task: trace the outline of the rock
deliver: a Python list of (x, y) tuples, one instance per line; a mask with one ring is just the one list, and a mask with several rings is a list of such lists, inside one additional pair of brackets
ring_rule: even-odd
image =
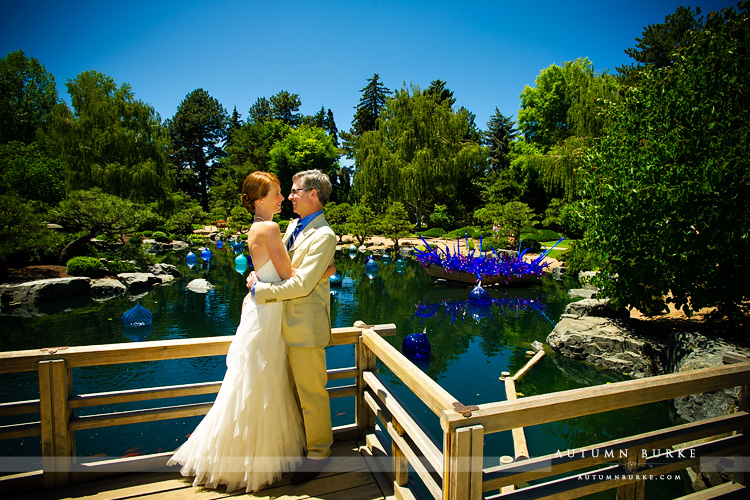
[(557, 266), (552, 268), (552, 275), (553, 279), (558, 280), (562, 279), (565, 275), (567, 270), (567, 268), (563, 266)]
[(96, 297), (112, 297), (123, 294), (127, 292), (127, 288), (123, 283), (118, 280), (110, 278), (105, 278), (101, 279), (96, 279), (91, 281), (90, 293)]
[(547, 343), (566, 357), (583, 360), (598, 366), (638, 378), (660, 374), (665, 363), (666, 345), (659, 339), (636, 332), (624, 325), (607, 318), (585, 316), (577, 318), (564, 316), (547, 338)]
[(69, 277), (67, 278), (58, 278), (34, 281), (18, 284), (12, 284), (0, 285), (0, 296), (3, 304), (14, 305), (32, 305), (41, 302), (56, 300), (63, 298), (88, 294), (90, 289), (90, 278), (84, 277)]
[(182, 251), (189, 250), (190, 247), (189, 244), (183, 241), (173, 241), (171, 244), (171, 250), (176, 251)]
[(179, 270), (175, 265), (161, 263), (157, 263), (148, 267), (149, 272), (157, 276), (168, 275), (175, 277), (182, 276)]
[(398, 251), (398, 255), (405, 258), (411, 256), (412, 254), (412, 248), (410, 247), (405, 246), (401, 246)]
[(194, 279), (188, 283), (187, 288), (195, 292), (200, 293), (207, 293), (211, 289), (215, 287), (211, 283), (204, 279)]
[(368, 251), (366, 245), (362, 245), (357, 249), (358, 253), (367, 253)]
[(624, 319), (629, 317), (629, 312), (626, 310), (613, 310), (609, 305), (609, 299), (599, 299), (589, 298), (573, 302), (568, 304), (562, 316), (565, 317), (579, 318), (583, 316), (592, 316), (610, 318), (619, 318)]
[(568, 296), (572, 298), (582, 298), (589, 299), (594, 297), (597, 293), (597, 289), (586, 288), (581, 289), (570, 289), (568, 292)]
[(531, 343), (531, 347), (535, 350), (534, 351), (538, 352), (544, 349), (543, 345), (542, 343), (538, 341), (535, 341)]
[(151, 273), (121, 273), (116, 276), (128, 289), (132, 293), (140, 292), (151, 288), (162, 283), (162, 280), (158, 277)]
[(586, 289), (592, 289), (596, 290), (595, 286), (591, 284), (592, 280), (598, 273), (597, 271), (580, 271), (578, 275), (578, 279), (581, 285)]

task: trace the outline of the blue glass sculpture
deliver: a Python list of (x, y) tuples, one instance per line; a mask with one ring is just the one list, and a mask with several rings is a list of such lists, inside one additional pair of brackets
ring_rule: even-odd
[(190, 252), (186, 255), (186, 264), (189, 268), (193, 268), (197, 263), (197, 257), (192, 251), (188, 251)]
[(395, 264), (396, 272), (400, 274), (404, 274), (406, 269), (407, 264), (404, 258), (400, 258), (396, 260)]
[(207, 247), (203, 249), (201, 253), (201, 258), (205, 261), (209, 261), (211, 257), (211, 253), (210, 251)]
[(136, 305), (123, 314), (122, 319), (124, 325), (130, 327), (138, 327), (148, 325), (152, 323), (152, 313), (146, 308), (140, 305), (140, 301), (137, 301)]
[(239, 265), (238, 264), (242, 265), (247, 266), (248, 262), (246, 257), (244, 253), (240, 253), (235, 259), (235, 266)]
[(222, 249), (223, 245), (223, 243), (221, 239), (218, 239), (216, 243), (217, 249)]
[(383, 264), (387, 266), (391, 262), (392, 258), (392, 257), (389, 253), (385, 253), (382, 258), (382, 260)]
[(337, 287), (342, 285), (342, 278), (340, 274), (336, 273), (335, 274), (329, 277), (330, 286), (333, 287)]
[(408, 335), (402, 342), (402, 352), (407, 358), (418, 359), (424, 359), (429, 357), (431, 350), (431, 344), (426, 336), (426, 327), (423, 333), (413, 333)]
[(468, 302), (471, 304), (481, 306), (487, 306), (491, 304), (491, 298), (488, 292), (482, 288), (480, 281), (469, 294)]
[(233, 245), (232, 244), (234, 253), (237, 254), (241, 253), (243, 249), (243, 242), (241, 241), (237, 241)]
[(351, 245), (350, 246), (348, 252), (350, 259), (354, 259), (357, 255), (357, 247), (353, 244)]
[(235, 271), (240, 274), (244, 276), (244, 275), (248, 268), (247, 259), (238, 261), (236, 258), (235, 263)]
[(365, 265), (365, 271), (370, 280), (377, 276), (379, 271), (379, 267), (377, 263), (374, 259), (372, 255), (370, 255)]

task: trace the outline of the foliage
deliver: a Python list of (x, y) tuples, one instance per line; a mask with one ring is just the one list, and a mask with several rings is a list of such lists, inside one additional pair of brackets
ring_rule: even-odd
[(78, 256), (72, 258), (67, 262), (66, 269), (67, 274), (74, 276), (82, 276), (93, 277), (101, 275), (105, 269), (100, 259), (93, 257)]
[(208, 196), (209, 188), (216, 162), (225, 155), (221, 145), (226, 140), (229, 118), (226, 111), (218, 101), (200, 87), (188, 94), (178, 107), (175, 116), (167, 124), (171, 135), (173, 152), (172, 159), (178, 168), (177, 175), (178, 187), (199, 200), (204, 211), (209, 211)]
[(351, 234), (358, 242), (360, 246), (364, 244), (367, 238), (375, 234), (377, 230), (377, 226), (374, 211), (364, 204), (360, 204), (354, 206), (350, 213), (347, 221), (344, 227), (347, 234)]
[(395, 248), (399, 247), (399, 239), (406, 237), (411, 234), (415, 225), (409, 222), (408, 215), (402, 203), (396, 202), (389, 206), (379, 222), (378, 228), (381, 234), (387, 238), (393, 240)]
[(601, 264), (601, 259), (597, 257), (592, 253), (585, 249), (583, 245), (577, 242), (569, 244), (568, 249), (562, 252), (556, 259), (564, 263), (568, 273), (575, 275), (582, 271), (593, 271), (598, 270)]
[(409, 89), (403, 88), (387, 101), (378, 120), (378, 129), (366, 132), (356, 141), (354, 154), (357, 168), (354, 179), (355, 190), (360, 197), (367, 196), (375, 210), (382, 211), (393, 202), (402, 202), (410, 214), (410, 219), (421, 226), (435, 204), (446, 205), (451, 213), (464, 213), (477, 202), (478, 194), (472, 181), (484, 172), (484, 159), (479, 132), (474, 123), (474, 115), (465, 109), (453, 110), (448, 99), (438, 103), (429, 95), (421, 91), (417, 85)]
[(465, 226), (446, 233), (444, 237), (453, 239), (458, 238), (462, 238), (466, 237), (471, 238), (479, 238), (482, 234), (481, 230), (475, 227), (471, 226)]
[(154, 215), (150, 210), (118, 197), (103, 192), (99, 189), (73, 191), (55, 210), (51, 211), (50, 216), (53, 221), (65, 227), (76, 234), (76, 238), (67, 245), (62, 251), (59, 258), (61, 263), (65, 263), (73, 254), (77, 248), (88, 242), (96, 235), (103, 234), (118, 237), (138, 229), (142, 225), (154, 220)]
[(233, 233), (245, 233), (249, 231), (253, 221), (253, 215), (243, 206), (237, 206), (232, 209), (229, 220), (227, 222), (227, 226)]
[(26, 145), (20, 142), (14, 141), (0, 146), (0, 191), (10, 191), (16, 193), (25, 199), (39, 201), (51, 205), (55, 205), (63, 199), (65, 191), (64, 176), (64, 171), (62, 163), (49, 157), (38, 149), (34, 143)]
[(420, 232), (419, 234), (424, 237), (433, 238), (440, 238), (447, 234), (445, 230), (439, 227), (434, 227), (427, 230)]
[(325, 218), (338, 237), (338, 241), (341, 242), (342, 238), (345, 233), (345, 227), (349, 214), (352, 210), (351, 204), (343, 203), (338, 204), (334, 202), (329, 202), (324, 207), (324, 214)]
[(499, 224), (502, 233), (507, 235), (515, 241), (518, 241), (521, 233), (521, 229), (532, 225), (535, 221), (536, 217), (532, 209), (524, 203), (516, 201), (512, 201), (502, 205), (489, 205), (475, 212), (475, 217), (485, 224), (490, 225), (497, 221)]
[(434, 210), (429, 216), (430, 226), (440, 228), (448, 229), (454, 226), (454, 219), (447, 209), (447, 205), (435, 205)]
[(70, 191), (97, 187), (110, 194), (140, 202), (163, 201), (172, 189), (173, 171), (168, 161), (169, 139), (157, 113), (152, 106), (136, 99), (129, 85), (125, 83), (118, 87), (112, 78), (96, 71), (86, 71), (66, 83), (72, 106), (72, 110), (64, 103), (57, 104), (50, 117), (50, 123), (40, 141), (49, 153), (67, 165), (67, 186)]
[(0, 193), (0, 277), (4, 276), (8, 266), (12, 263), (22, 265), (33, 261), (35, 257), (42, 256), (49, 248), (57, 248), (61, 237), (48, 228), (44, 221), (44, 213), (38, 210), (37, 204), (22, 200), (17, 194), (10, 192), (8, 193)]
[(539, 229), (531, 227), (524, 227), (521, 231), (521, 238), (529, 237), (533, 237), (541, 242), (546, 241), (556, 241), (564, 235), (550, 229)]
[(640, 72), (639, 85), (623, 89), (622, 98), (612, 103), (608, 110), (612, 123), (609, 133), (602, 138), (587, 164), (586, 190), (593, 202), (586, 240), (589, 249), (602, 255), (604, 262), (598, 284), (616, 307), (635, 307), (647, 314), (662, 311), (669, 300), (688, 314), (703, 307), (716, 306), (721, 314), (738, 317), (750, 295), (750, 270), (743, 259), (750, 253), (750, 108), (746, 90), (750, 84), (748, 2), (741, 2), (740, 13), (730, 8), (708, 17), (702, 31), (693, 34), (693, 43), (679, 50), (670, 68), (647, 67)]
[(377, 130), (378, 126), (378, 121), (388, 97), (391, 92), (380, 80), (379, 74), (375, 73), (372, 78), (367, 79), (367, 85), (360, 90), (362, 94), (359, 102), (356, 107), (356, 111), (349, 132), (342, 132), (341, 135), (343, 143), (343, 148), (346, 152), (349, 158), (354, 158), (355, 141), (365, 132)]
[(205, 213), (197, 202), (191, 200), (188, 204), (170, 217), (169, 221), (169, 225), (173, 227), (173, 231), (174, 233), (183, 235), (192, 233), (194, 229), (194, 225), (202, 226), (207, 219), (207, 214)]
[(157, 231), (153, 233), (152, 238), (153, 239), (158, 242), (167, 243), (173, 241), (170, 237), (166, 232), (162, 231)]
[(561, 206), (558, 216), (559, 224), (561, 229), (569, 238), (576, 239), (580, 239), (584, 234), (586, 229), (587, 211), (588, 204), (580, 201), (565, 204)]
[(515, 139), (517, 132), (515, 128), (515, 122), (509, 117), (504, 116), (496, 107), (495, 112), (490, 118), (487, 124), (488, 130), (483, 133), (483, 141), (488, 147), (490, 168), (499, 171), (506, 168), (510, 165), (509, 155), (511, 142)]
[[(119, 260), (115, 260), (106, 262), (106, 269), (109, 273), (113, 274), (128, 273), (136, 272), (137, 270), (136, 266), (130, 262)], [(73, 260), (78, 258), (74, 258), (67, 262), (68, 268), (70, 268), (70, 264)]]
[(12, 141), (19, 141), (27, 144), (35, 141), (38, 130), (44, 126), (50, 113), (58, 100), (58, 96), (54, 76), (46, 71), (45, 67), (35, 58), (27, 58), (23, 51), (19, 50), (8, 54), (0, 60), (0, 145)]

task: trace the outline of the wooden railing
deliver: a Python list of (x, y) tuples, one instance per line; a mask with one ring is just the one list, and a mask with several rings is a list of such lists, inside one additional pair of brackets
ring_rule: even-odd
[[(0, 426), (0, 440), (37, 436), (41, 437), (42, 470), (3, 477), (0, 484), (22, 483), (22, 487), (32, 487), (42, 479), (45, 488), (56, 488), (118, 470), (147, 470), (164, 465), (171, 452), (138, 457), (81, 463), (75, 456), (75, 432), (86, 429), (189, 417), (207, 413), (213, 403), (175, 404), (162, 407), (79, 416), (74, 415), (74, 409), (96, 406), (167, 399), (217, 393), (222, 382), (207, 382), (175, 386), (142, 388), (95, 394), (73, 394), (72, 368), (225, 355), (233, 336), (217, 337), (144, 342), (5, 352), (0, 352), (0, 373), (38, 372), (39, 388), (39, 399), (0, 403), (0, 417), (39, 413), (39, 421)], [(332, 332), (332, 345), (359, 344), (361, 337), (362, 327), (334, 328)], [(363, 371), (362, 364), (355, 354), (355, 367), (328, 370), (328, 379), (360, 379)], [(331, 398), (351, 396), (359, 397), (358, 385), (355, 383), (328, 389)], [(335, 436), (341, 438), (362, 434), (365, 430), (361, 420), (353, 424), (335, 429)], [(393, 323), (368, 327), (377, 335), (394, 335), (396, 330)]]
[[(329, 389), (331, 397), (355, 396), (355, 424), (335, 429), (337, 437), (367, 435), (367, 444), (375, 457), (384, 457), (389, 463), (381, 469), (392, 477), (395, 498), (415, 498), (408, 477), (410, 467), (418, 476), (435, 499), (470, 500), (504, 498), (575, 498), (616, 487), (618, 499), (642, 499), (648, 478), (697, 465), (711, 456), (728, 458), (748, 455), (750, 419), (747, 390), (750, 385), (750, 360), (739, 355), (724, 357), (727, 365), (691, 371), (478, 405), (464, 405), (391, 346), (382, 336), (395, 333), (395, 325), (366, 326), (334, 329), (333, 344), (356, 344), (355, 366), (329, 371), (329, 379), (355, 378), (355, 384)], [(75, 458), (75, 430), (206, 414), (212, 403), (180, 405), (88, 416), (74, 416), (74, 409), (89, 406), (217, 393), (219, 382), (129, 390), (95, 394), (72, 394), (72, 368), (77, 367), (220, 355), (226, 353), (232, 337), (209, 338), (77, 347), (54, 352), (33, 350), (0, 353), (0, 373), (38, 371), (40, 399), (0, 404), (0, 416), (39, 412), (41, 421), (0, 427), (0, 439), (39, 435), (42, 442), (43, 469), (28, 474), (43, 479), (46, 488), (55, 488), (86, 478), (95, 477), (98, 470), (152, 470), (165, 463), (171, 453), (79, 464)], [(517, 460), (487, 468), (483, 467), (484, 435), (666, 400), (740, 386), (740, 405), (732, 414), (578, 448), (574, 455), (558, 454), (527, 458), (516, 453)], [(442, 430), (442, 448), (434, 442), (378, 375), (378, 359), (439, 418)], [(700, 498), (715, 498), (722, 494), (746, 494), (742, 467), (736, 467), (734, 481), (701, 493)], [(683, 444), (700, 439), (700, 444)]]
[[(439, 417), (443, 434), (442, 453), (372, 370), (363, 373), (362, 397), (392, 440), (389, 454), (396, 498), (415, 498), (409, 486), (407, 473), (410, 465), (435, 499), (468, 500), (504, 498), (575, 498), (617, 487), (617, 499), (642, 499), (648, 481), (652, 478), (697, 465), (711, 457), (740, 457), (750, 452), (749, 429), (748, 387), (750, 383), (750, 359), (735, 355), (725, 356), (727, 365), (473, 406), (459, 402), (374, 332), (364, 330), (363, 340), (366, 359), (378, 359)], [(483, 468), (484, 435), (640, 405), (737, 386), (740, 390), (740, 404), (735, 413), (579, 448), (572, 457), (566, 453), (516, 460), (489, 468)], [(700, 498), (716, 498), (724, 494), (747, 495), (742, 463), (738, 458), (733, 481), (700, 493)], [(388, 445), (374, 433), (368, 437), (368, 445), (387, 451)], [(535, 481), (534, 485), (516, 489), (519, 484)], [(702, 444), (683, 444), (700, 439)]]

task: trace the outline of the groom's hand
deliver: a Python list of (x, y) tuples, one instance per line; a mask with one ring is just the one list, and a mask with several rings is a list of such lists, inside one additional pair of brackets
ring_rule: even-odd
[(254, 284), (258, 281), (257, 276), (255, 271), (251, 271), (247, 278), (246, 283), (247, 281), (247, 289), (251, 291)]

